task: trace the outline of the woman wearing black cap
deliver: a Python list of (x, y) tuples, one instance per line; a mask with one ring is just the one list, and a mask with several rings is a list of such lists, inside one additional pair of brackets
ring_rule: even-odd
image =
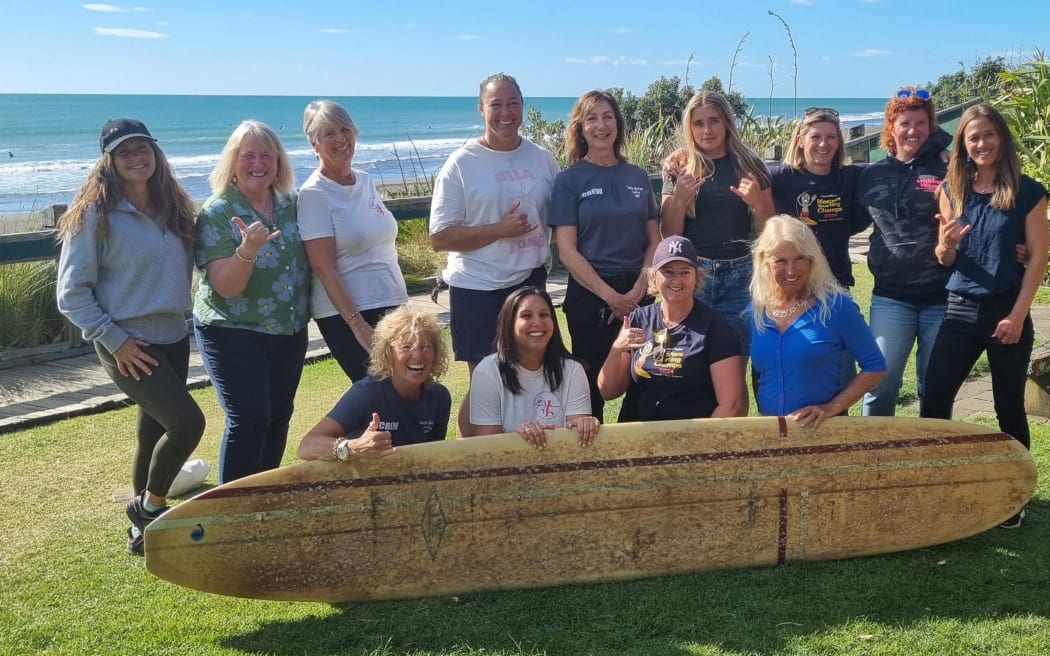
[(167, 508), (167, 493), (180, 468), (197, 445), (204, 430), (205, 417), (186, 389), (189, 354), (186, 314), (191, 305), (192, 244), (195, 209), (193, 201), (176, 180), (165, 157), (144, 124), (131, 118), (107, 121), (99, 137), (102, 155), (59, 224), (59, 236), (62, 242), (57, 285), (58, 308), (94, 345), (102, 366), (117, 386), (138, 405), (137, 447), (132, 470), (135, 495), (127, 504), (127, 513), (135, 527), (127, 529), (127, 552), (142, 556), (142, 529)]
[(745, 416), (748, 406), (743, 377), (744, 364), (739, 336), (721, 314), (695, 298), (701, 291), (704, 279), (702, 271), (697, 265), (696, 253), (690, 239), (672, 235), (657, 244), (649, 272), (649, 292), (660, 296), (657, 303), (636, 309), (626, 319), (598, 376), (599, 391), (606, 400), (617, 398), (633, 383), (638, 390), (639, 420)]

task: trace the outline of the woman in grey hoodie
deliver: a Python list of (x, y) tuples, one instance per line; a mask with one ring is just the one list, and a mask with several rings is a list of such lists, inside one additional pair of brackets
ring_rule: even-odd
[(58, 234), (62, 244), (57, 283), (58, 309), (93, 343), (103, 368), (118, 387), (138, 406), (137, 447), (131, 472), (135, 495), (125, 509), (134, 526), (127, 529), (127, 552), (142, 555), (142, 529), (167, 509), (167, 493), (179, 470), (199, 442), (206, 423), (202, 412), (185, 387), (190, 353), (186, 317), (191, 304), (192, 245), (195, 204), (174, 177), (164, 155), (143, 123), (127, 118), (107, 121), (100, 135), (101, 156), (70, 208), (61, 218)]

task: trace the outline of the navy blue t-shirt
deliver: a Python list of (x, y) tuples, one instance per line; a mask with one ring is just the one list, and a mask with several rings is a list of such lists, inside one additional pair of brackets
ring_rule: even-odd
[(855, 166), (848, 165), (836, 168), (826, 175), (815, 174), (803, 169), (781, 166), (772, 172), (772, 192), (776, 212), (797, 217), (809, 226), (815, 233), (826, 257), (833, 274), (842, 286), (848, 287), (853, 285), (852, 265), (849, 255), (850, 236), (865, 228), (867, 220), (858, 216), (855, 203), (856, 188), (861, 169)]
[(604, 167), (582, 160), (557, 174), (555, 178), (548, 217), (548, 226), (572, 225), (577, 227), (577, 250), (600, 275), (623, 273), (637, 274), (646, 263), (644, 257), (648, 244), (647, 223), (659, 217), (659, 211), (647, 173), (636, 165), (624, 162), (611, 167)]
[(371, 375), (353, 384), (327, 415), (341, 426), (348, 437), (358, 438), (372, 420), (372, 412), (378, 413), (380, 420), (379, 430), (390, 431), (393, 446), (399, 446), (445, 439), (451, 406), (450, 392), (441, 384), (436, 382), (424, 387), (420, 400), (412, 401), (403, 399), (397, 392), (389, 378), (377, 379)]
[(631, 352), (631, 376), (638, 393), (639, 420), (660, 420), (710, 417), (718, 404), (710, 369), (711, 365), (726, 358), (742, 354), (739, 336), (720, 313), (696, 300), (690, 313), (674, 328), (667, 330), (661, 316), (661, 304), (646, 306), (632, 312), (629, 319), (630, 326), (645, 330), (646, 345)]

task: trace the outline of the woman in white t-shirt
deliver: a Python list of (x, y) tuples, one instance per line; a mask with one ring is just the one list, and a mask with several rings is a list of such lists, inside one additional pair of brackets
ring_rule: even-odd
[(383, 203), (374, 183), (368, 174), (351, 166), (358, 132), (350, 116), (342, 106), (329, 100), (317, 100), (309, 104), (304, 111), (304, 130), (321, 163), (299, 190), (298, 201), (299, 228), (313, 274), (311, 312), (333, 356), (354, 383), (367, 376), (369, 347), (374, 327), (385, 313), (407, 302), (406, 286), (399, 267), (395, 241), (398, 229), (396, 220)]
[(497, 322), (496, 353), (483, 358), (473, 372), (470, 397), (470, 436), (516, 432), (538, 450), (546, 445), (546, 430), (564, 427), (577, 429), (580, 445), (589, 446), (599, 430), (599, 421), (590, 414), (589, 387), (583, 366), (570, 355), (563, 342), (551, 299), (547, 292), (531, 287), (523, 287), (512, 292), (501, 307)]

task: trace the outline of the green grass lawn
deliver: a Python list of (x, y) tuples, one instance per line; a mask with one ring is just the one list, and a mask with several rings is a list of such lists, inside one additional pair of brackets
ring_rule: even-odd
[[(405, 601), (343, 604), (269, 602), (222, 597), (181, 588), (146, 573), (143, 560), (123, 554), (125, 519), (122, 504), (111, 502), (111, 492), (126, 489), (134, 440), (134, 409), (127, 408), (0, 436), (0, 505), (8, 533), (0, 548), (0, 654), (352, 654), (357, 655), (580, 654), (637, 655), (848, 654), (881, 656), (927, 654), (1050, 654), (1050, 490), (1041, 482), (1022, 530), (994, 530), (953, 544), (881, 557), (680, 575), (628, 582), (474, 594)], [(285, 462), (294, 462), (298, 436), (327, 411), (346, 387), (344, 375), (330, 360), (306, 367)], [(197, 454), (215, 465), (221, 416), (210, 388), (194, 392), (210, 423)], [(1034, 454), (1041, 470), (1050, 464), (1050, 427), (1033, 425)], [(446, 381), (457, 402), (466, 390), (466, 368), (457, 364)], [(856, 295), (862, 308), (868, 305), (860, 284)], [(991, 426), (987, 417), (972, 420)]]

